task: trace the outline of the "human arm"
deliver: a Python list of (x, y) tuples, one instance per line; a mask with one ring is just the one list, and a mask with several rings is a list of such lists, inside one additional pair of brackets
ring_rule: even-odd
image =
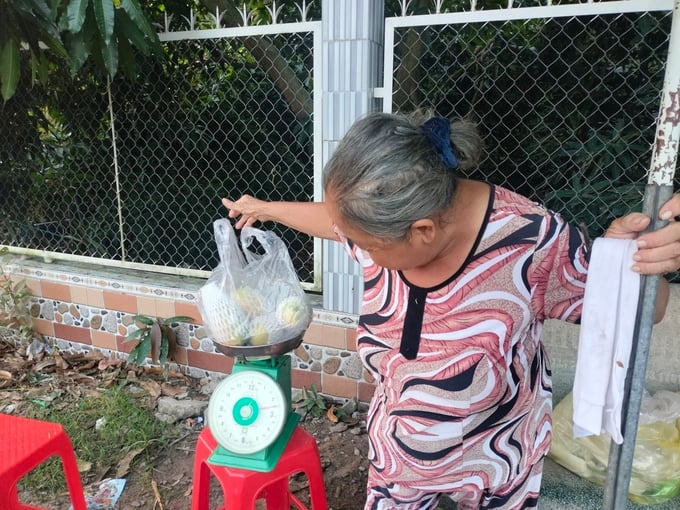
[[(624, 239), (636, 239), (638, 250), (634, 257), (634, 264), (631, 269), (643, 275), (663, 274), (669, 272), (676, 271), (680, 266), (680, 223), (673, 219), (680, 214), (680, 194), (674, 194), (672, 198), (659, 209), (659, 219), (670, 222), (662, 228), (641, 234), (650, 224), (651, 219), (643, 213), (633, 213), (614, 220), (603, 236)], [(660, 278), (656, 305), (655, 318), (656, 323), (662, 319), (669, 299), (669, 288), (668, 283), (664, 278)]]
[(311, 236), (333, 240), (337, 239), (330, 217), (323, 202), (302, 202), (268, 201), (258, 199), (248, 195), (244, 195), (235, 201), (226, 198), (222, 198), (222, 203), (229, 210), (228, 217), (236, 219), (235, 228), (239, 229), (245, 226), (250, 226), (257, 222), (274, 221)]

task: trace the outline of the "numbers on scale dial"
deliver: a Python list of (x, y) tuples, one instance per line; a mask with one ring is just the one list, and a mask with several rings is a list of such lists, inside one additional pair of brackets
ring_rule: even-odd
[(262, 450), (275, 441), (282, 429), (288, 414), (287, 403), (282, 390), (273, 378), (259, 371), (244, 370), (230, 376), (221, 382), (215, 390), (211, 398), (208, 410), (208, 425), (218, 443), (229, 451), (238, 454), (249, 454)]

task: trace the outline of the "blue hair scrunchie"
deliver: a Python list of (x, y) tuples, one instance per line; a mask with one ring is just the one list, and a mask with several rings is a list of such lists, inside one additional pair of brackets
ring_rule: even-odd
[(458, 168), (459, 164), (458, 160), (454, 152), (450, 137), (451, 133), (449, 120), (441, 117), (433, 117), (421, 125), (421, 131), (434, 147), (440, 158), (446, 166), (454, 170)]

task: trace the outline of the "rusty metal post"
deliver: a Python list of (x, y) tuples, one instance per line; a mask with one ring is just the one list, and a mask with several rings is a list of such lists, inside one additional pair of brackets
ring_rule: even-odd
[[(603, 510), (626, 510), (642, 396), (644, 391), (645, 379), (659, 280), (659, 275), (642, 277), (632, 348), (623, 397), (622, 418), (623, 443), (619, 445), (611, 441), (607, 479), (604, 494)], [(674, 0), (671, 30), (663, 90), (651, 165), (644, 200), (643, 211), (654, 219), (647, 230), (655, 230), (667, 223), (658, 219), (659, 208), (673, 195), (673, 181), (678, 155), (678, 141), (680, 137), (680, 0)]]

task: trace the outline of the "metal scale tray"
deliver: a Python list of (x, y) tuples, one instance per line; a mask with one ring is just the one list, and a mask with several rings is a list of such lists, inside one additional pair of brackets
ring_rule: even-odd
[(280, 356), (294, 350), (302, 343), (303, 335), (301, 334), (290, 339), (271, 344), (256, 346), (239, 346), (225, 345), (213, 342), (217, 350), (228, 356), (245, 360), (250, 359), (265, 359)]

